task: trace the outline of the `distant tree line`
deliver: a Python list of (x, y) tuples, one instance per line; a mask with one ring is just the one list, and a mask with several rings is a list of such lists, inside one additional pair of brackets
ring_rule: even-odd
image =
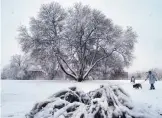
[[(93, 9), (86, 5), (82, 5), (81, 3), (77, 3), (73, 6), (67, 9), (63, 8), (59, 3), (53, 2), (51, 3), (42, 5), (36, 17), (31, 17), (29, 27), (21, 26), (19, 28), (19, 34), (18, 38), (24, 55), (28, 55), (29, 61), (24, 57), (14, 56), (11, 60), (11, 64), (3, 69), (3, 77), (6, 73), (10, 73), (11, 78), (20, 79), (28, 79), (30, 75), (27, 71), (32, 62), (33, 63), (40, 66), (41, 68), (40, 70), (44, 73), (47, 79), (56, 79), (56, 76), (62, 76), (63, 75), (70, 79), (80, 82), (89, 79), (106, 79), (115, 78), (115, 75), (119, 75), (123, 73), (125, 67), (129, 67), (133, 59), (133, 52), (136, 41), (137, 36), (131, 27), (123, 28), (113, 23), (113, 21), (105, 16), (100, 10)], [(21, 64), (18, 63), (20, 59)]]
[[(37, 65), (36, 67), (35, 62), (34, 62), (27, 56), (16, 55), (12, 56), (12, 57), (9, 64), (4, 67), (1, 74), (1, 79), (6, 79), (21, 80), (36, 79), (32, 77), (34, 76), (32, 72), (33, 71), (37, 71), (38, 70)], [(35, 70), (36, 68), (37, 70)], [(32, 70), (31, 69), (32, 67)]]
[[(137, 79), (146, 79), (148, 72), (149, 71), (136, 71), (138, 72), (131, 73), (129, 76), (130, 79), (131, 77), (132, 76), (133, 76)], [(162, 69), (154, 68), (155, 69), (150, 69), (156, 77), (158, 81), (159, 80), (162, 80)]]

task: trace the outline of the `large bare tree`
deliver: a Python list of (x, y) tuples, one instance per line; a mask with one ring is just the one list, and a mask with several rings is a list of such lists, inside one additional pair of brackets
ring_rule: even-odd
[(109, 62), (115, 63), (123, 67), (129, 66), (133, 58), (133, 51), (137, 36), (130, 26), (125, 29), (115, 24), (103, 14), (99, 11), (95, 9), (91, 9), (89, 6), (85, 6), (80, 3), (75, 4), (74, 6), (66, 10), (57, 3), (53, 2), (53, 3), (42, 5), (38, 14), (36, 18), (31, 18), (30, 27), (28, 28), (21, 26), (19, 32), (19, 37), (22, 48), (26, 53), (30, 53), (33, 58), (40, 59), (44, 59), (53, 58), (53, 61), (57, 60), (58, 64), (64, 73), (69, 76), (73, 79), (77, 81), (82, 81), (86, 79), (90, 73), (95, 71), (99, 68), (111, 65), (113, 65)]

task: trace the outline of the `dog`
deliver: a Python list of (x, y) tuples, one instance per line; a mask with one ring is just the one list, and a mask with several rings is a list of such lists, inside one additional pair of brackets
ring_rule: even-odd
[(137, 83), (133, 85), (133, 88), (137, 89), (141, 88), (142, 90), (142, 85), (139, 83)]

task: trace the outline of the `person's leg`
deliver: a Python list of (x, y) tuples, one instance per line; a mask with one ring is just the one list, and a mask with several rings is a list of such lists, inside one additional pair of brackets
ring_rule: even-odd
[(154, 89), (155, 89), (154, 84), (152, 84), (153, 88)]
[(151, 83), (150, 90), (154, 89), (153, 88), (153, 85)]

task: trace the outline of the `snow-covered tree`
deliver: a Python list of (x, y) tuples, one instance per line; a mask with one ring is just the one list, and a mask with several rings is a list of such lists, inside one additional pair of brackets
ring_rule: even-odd
[(12, 56), (10, 61), (10, 65), (9, 68), (10, 66), (10, 71), (13, 79), (23, 79), (24, 74), (25, 76), (24, 70), (26, 69), (26, 65), (24, 63), (23, 59), (21, 55), (15, 55), (13, 56)]
[(1, 72), (1, 79), (4, 79), (2, 80), (7, 79), (12, 79), (12, 76), (11, 71), (9, 65), (8, 65), (4, 67), (3, 68)]
[(28, 69), (31, 64), (30, 58), (26, 56), (17, 55), (13, 55), (15, 56), (12, 56), (10, 62), (7, 66), (3, 68), (2, 73), (3, 76), (2, 79), (6, 78), (4, 79), (20, 79), (18, 80), (25, 79), (29, 79)]
[(42, 5), (38, 14), (36, 18), (31, 18), (30, 27), (26, 28), (25, 26), (21, 26), (19, 31), (19, 35), (20, 43), (24, 52), (29, 53), (36, 59), (42, 60), (46, 63), (49, 58), (49, 62), (55, 63), (57, 59), (57, 64), (59, 65), (63, 72), (71, 78), (77, 81), (82, 81), (88, 78), (89, 74), (102, 67), (110, 68), (111, 66), (113, 69), (118, 68), (122, 68), (130, 65), (133, 57), (132, 53), (133, 51), (137, 36), (130, 26), (125, 29), (114, 24), (111, 19), (108, 19), (104, 14), (99, 11), (95, 9), (91, 9), (89, 6), (85, 6), (80, 3), (75, 4), (75, 5), (67, 10), (61, 7), (58, 3), (53, 2), (49, 4)]

